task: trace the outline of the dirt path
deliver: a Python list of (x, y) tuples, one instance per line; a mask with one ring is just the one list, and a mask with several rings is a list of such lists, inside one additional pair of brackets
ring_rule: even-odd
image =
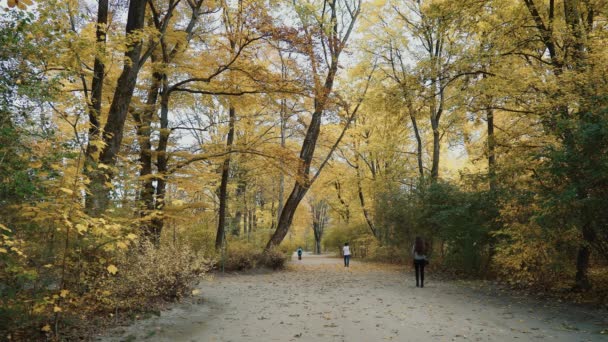
[(102, 341), (359, 341), (514, 341), (608, 341), (608, 336), (600, 334), (608, 322), (608, 313), (559, 304), (540, 302), (534, 300), (492, 295), (455, 283), (434, 281), (431, 273), (423, 289), (415, 288), (412, 274), (401, 269), (351, 261), (350, 270), (344, 269), (340, 259), (305, 255), (302, 261), (293, 259), (286, 271), (261, 274), (231, 274), (204, 281), (199, 287), (203, 300), (201, 304), (183, 303), (157, 317), (138, 322), (128, 327), (118, 329), (109, 336), (101, 338)]

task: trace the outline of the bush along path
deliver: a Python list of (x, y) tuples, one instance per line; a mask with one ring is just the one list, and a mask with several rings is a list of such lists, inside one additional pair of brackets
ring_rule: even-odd
[(434, 280), (433, 274), (428, 274), (424, 289), (416, 288), (412, 271), (402, 267), (352, 262), (349, 269), (344, 269), (341, 259), (322, 256), (304, 255), (302, 262), (294, 255), (286, 270), (278, 272), (265, 271), (219, 275), (202, 283), (196, 292), (199, 299), (184, 303), (155, 317), (137, 322), (133, 325), (113, 330), (108, 335), (99, 337), (98, 341), (125, 341), (145, 339), (151, 341), (380, 341), (388, 340), (405, 341), (603, 341), (608, 340), (608, 316), (604, 310), (586, 308), (555, 302), (486, 293), (462, 283)]

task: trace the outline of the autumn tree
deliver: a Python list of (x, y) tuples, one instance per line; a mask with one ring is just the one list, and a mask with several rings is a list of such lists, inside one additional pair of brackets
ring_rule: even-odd
[(361, 1), (333, 1), (323, 1), (322, 7), (318, 8), (313, 4), (307, 3), (295, 6), (301, 32), (298, 33), (302, 42), (302, 54), (306, 59), (312, 76), (311, 93), (313, 100), (313, 107), (310, 121), (307, 126), (306, 134), (300, 150), (301, 165), (298, 166), (298, 170), (294, 186), (281, 211), (276, 230), (267, 245), (267, 249), (280, 244), (287, 233), (298, 205), (310, 187), (310, 172), (323, 115), (329, 103), (339, 65), (339, 59), (347, 44), (361, 10)]

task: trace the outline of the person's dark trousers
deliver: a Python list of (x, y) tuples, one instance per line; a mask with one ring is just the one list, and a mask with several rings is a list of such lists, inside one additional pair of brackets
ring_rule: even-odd
[(419, 287), (424, 287), (424, 274), (425, 260), (414, 260), (415, 273), (416, 281), (416, 286)]
[(302, 260), (302, 255), (300, 254), (298, 254), (298, 259), (301, 260)]
[(344, 258), (344, 263), (345, 267), (349, 267), (349, 265), (350, 255), (345, 255)]

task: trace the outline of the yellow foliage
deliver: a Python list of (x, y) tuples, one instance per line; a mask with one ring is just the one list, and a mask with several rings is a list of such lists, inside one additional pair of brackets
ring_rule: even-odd
[(117, 273), (118, 272), (118, 268), (114, 265), (110, 265), (107, 267), (107, 271), (111, 274), (113, 275)]

